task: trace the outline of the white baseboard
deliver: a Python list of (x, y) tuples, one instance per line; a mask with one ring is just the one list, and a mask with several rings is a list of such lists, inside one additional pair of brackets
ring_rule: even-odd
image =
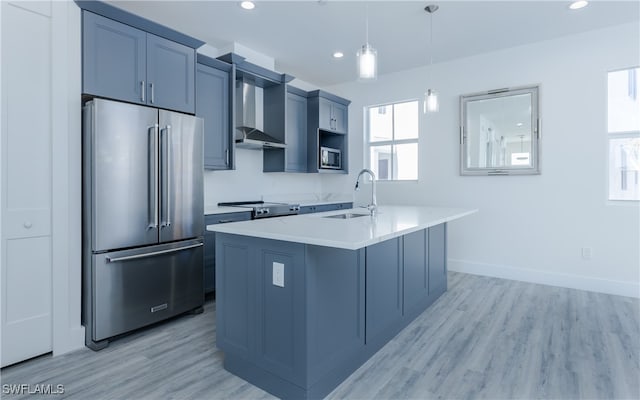
[(464, 260), (448, 259), (448, 268), (450, 271), (466, 273), (534, 283), (603, 293), (636, 298), (640, 298), (640, 282), (630, 282), (609, 280), (583, 276), (521, 268), (510, 266), (473, 262)]

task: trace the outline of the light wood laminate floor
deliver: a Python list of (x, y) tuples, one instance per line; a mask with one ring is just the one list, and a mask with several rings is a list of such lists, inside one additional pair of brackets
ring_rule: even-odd
[[(635, 299), (457, 273), (449, 273), (449, 291), (331, 393), (329, 399), (635, 399), (640, 398), (640, 302)], [(65, 393), (51, 398), (102, 399), (262, 399), (274, 397), (222, 369), (223, 355), (215, 346), (215, 302), (209, 301), (201, 315), (185, 316), (115, 341), (107, 348), (97, 353), (87, 349), (56, 357), (46, 356), (5, 368), (1, 372), (2, 384), (65, 384)], [(3, 395), (7, 400), (22, 397)]]

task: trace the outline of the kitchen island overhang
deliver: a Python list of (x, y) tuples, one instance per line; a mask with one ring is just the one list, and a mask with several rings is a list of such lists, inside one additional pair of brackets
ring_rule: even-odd
[(367, 213), (361, 209), (207, 226), (208, 230), (216, 231), (216, 322), (217, 346), (225, 352), (225, 369), (281, 398), (323, 398), (446, 291), (446, 223), (476, 212), (472, 210), (427, 207), (385, 206), (376, 217), (360, 216), (348, 219), (325, 218), (336, 214)]

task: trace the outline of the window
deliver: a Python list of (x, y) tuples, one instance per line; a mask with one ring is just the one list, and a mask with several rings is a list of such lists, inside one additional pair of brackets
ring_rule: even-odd
[(418, 101), (412, 101), (366, 107), (367, 131), (367, 148), (369, 168), (375, 173), (378, 180), (418, 180)]
[(640, 68), (631, 68), (608, 73), (608, 136), (609, 158), (609, 200), (640, 200), (640, 98), (638, 78), (640, 74)]

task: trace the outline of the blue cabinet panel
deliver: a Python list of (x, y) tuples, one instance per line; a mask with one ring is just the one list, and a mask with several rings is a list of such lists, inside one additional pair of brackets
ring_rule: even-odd
[(190, 113), (195, 113), (195, 50), (183, 45), (148, 33), (147, 38), (147, 70), (148, 100), (149, 104), (159, 107)]
[[(205, 293), (209, 293), (215, 291), (216, 280), (215, 269), (215, 232), (205, 230), (204, 237), (204, 287)], [(239, 221), (250, 220), (251, 216), (250, 212), (238, 212), (236, 213), (214, 214), (205, 215), (205, 226), (209, 225)]]
[[(256, 277), (255, 268), (255, 263), (250, 254), (250, 243), (240, 243), (236, 241), (224, 241), (226, 235), (222, 235), (222, 240), (216, 241), (216, 274), (219, 278), (217, 284), (216, 314), (217, 346), (226, 351), (247, 358), (253, 353), (253, 337), (252, 332), (255, 332), (255, 281)], [(233, 288), (233, 290), (225, 290), (221, 288)]]
[(222, 170), (231, 169), (230, 150), (230, 117), (229, 110), (230, 76), (228, 71), (224, 71), (198, 63), (196, 73), (196, 116), (204, 118), (204, 169)]
[[(254, 250), (257, 260), (258, 273), (257, 300), (255, 304), (257, 309), (256, 330), (258, 337), (255, 358), (256, 364), (275, 373), (290, 382), (303, 386), (306, 372), (305, 353), (306, 339), (304, 297), (305, 293), (304, 245), (270, 240), (254, 241)], [(273, 281), (274, 263), (284, 264), (284, 287), (276, 286)]]
[(316, 205), (309, 205), (301, 206), (300, 209), (299, 214), (304, 214), (320, 212), (331, 211), (345, 209), (349, 209), (353, 207), (353, 203), (349, 202), (343, 203), (326, 204)]
[(287, 147), (285, 150), (285, 172), (307, 172), (307, 98), (293, 93), (287, 93), (286, 124), (286, 139)]
[(408, 234), (403, 237), (404, 290), (404, 305), (403, 309), (405, 315), (412, 315), (421, 312), (425, 307), (429, 301), (428, 270), (428, 230), (423, 230)]
[(333, 371), (339, 366), (354, 358), (364, 345), (364, 335), (365, 289), (364, 285), (365, 259), (364, 249), (353, 251), (317, 246), (307, 246), (306, 253), (308, 313), (307, 311), (309, 343), (308, 347), (309, 385), (313, 385), (320, 379)]
[(189, 47), (99, 15), (83, 10), (83, 50), (82, 59), (83, 63), (82, 90), (84, 94), (92, 95), (190, 113), (195, 113), (195, 50)]
[(146, 78), (146, 33), (121, 23), (84, 11), (83, 16), (83, 51), (82, 55), (83, 63), (83, 93), (118, 99), (141, 104), (145, 104), (144, 89)]
[(447, 286), (446, 243), (446, 224), (443, 223), (429, 228), (428, 248), (429, 270), (429, 291), (430, 295), (435, 292), (445, 291)]
[(366, 343), (374, 345), (380, 342), (385, 342), (396, 334), (399, 328), (403, 313), (402, 304), (402, 255), (400, 243), (401, 238), (392, 239), (369, 246), (366, 249)]

